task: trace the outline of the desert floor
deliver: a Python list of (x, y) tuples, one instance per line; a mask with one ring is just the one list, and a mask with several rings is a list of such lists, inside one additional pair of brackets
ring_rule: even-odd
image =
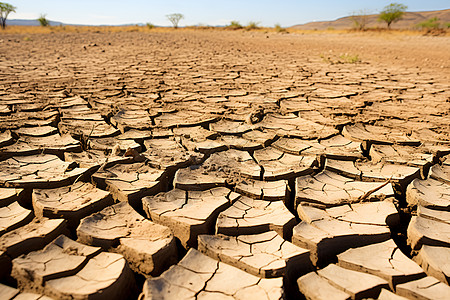
[(322, 32), (280, 34), (274, 32), (179, 29), (138, 32), (100, 32), (0, 33), (0, 298), (67, 299), (163, 299), (318, 299), (393, 299), (394, 295), (411, 299), (443, 299), (450, 294), (449, 280), (450, 234), (450, 38), (393, 32), (340, 33)]

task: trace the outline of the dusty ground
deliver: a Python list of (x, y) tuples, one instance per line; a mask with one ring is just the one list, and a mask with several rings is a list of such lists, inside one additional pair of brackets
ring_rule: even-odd
[(77, 294), (82, 299), (94, 294), (101, 298), (126, 299), (141, 294), (148, 299), (191, 297), (276, 299), (306, 296), (313, 299), (325, 299), (338, 294), (344, 298), (383, 297), (390, 291), (409, 298), (419, 295), (430, 299), (449, 294), (449, 272), (438, 262), (449, 255), (450, 159), (450, 38), (386, 33), (298, 33), (284, 34), (243, 31), (180, 31), (155, 32), (0, 34), (0, 293), (10, 298), (28, 292), (67, 300)]

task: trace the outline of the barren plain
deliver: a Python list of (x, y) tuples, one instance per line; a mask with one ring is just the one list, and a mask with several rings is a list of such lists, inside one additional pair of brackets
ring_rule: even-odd
[(450, 38), (413, 35), (396, 32), (366, 33), (280, 33), (253, 31), (194, 30), (181, 29), (140, 32), (55, 32), (43, 34), (0, 34), (0, 299), (303, 299), (444, 299), (450, 295)]

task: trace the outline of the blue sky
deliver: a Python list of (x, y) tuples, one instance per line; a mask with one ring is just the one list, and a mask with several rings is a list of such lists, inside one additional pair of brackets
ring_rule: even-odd
[[(17, 12), (10, 15), (9, 19), (36, 19), (42, 14), (46, 14), (48, 19), (71, 24), (102, 25), (115, 25), (133, 23), (150, 23), (163, 26), (170, 25), (165, 16), (171, 13), (182, 13), (186, 17), (180, 22), (180, 26), (193, 25), (227, 25), (234, 19), (245, 25), (251, 21), (258, 22), (263, 26), (272, 26), (277, 23), (285, 27), (313, 21), (333, 20), (350, 14), (356, 11), (364, 10), (376, 13), (393, 1), (344, 0), (340, 1), (326, 0), (226, 0), (217, 1), (197, 0), (125, 0), (5, 0), (9, 3), (17, 7)], [(450, 0), (411, 0), (409, 1), (396, 1), (408, 6), (408, 11), (438, 10), (450, 8)]]

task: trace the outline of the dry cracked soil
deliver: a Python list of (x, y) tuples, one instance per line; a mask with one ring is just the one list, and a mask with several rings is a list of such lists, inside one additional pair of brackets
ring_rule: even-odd
[[(450, 294), (450, 41), (448, 37), (354, 34), (280, 34), (276, 33), (179, 30), (163, 32), (57, 32), (46, 34), (1, 34), (0, 51), (0, 299), (334, 299), (447, 299)], [(362, 61), (347, 59), (356, 54)]]

